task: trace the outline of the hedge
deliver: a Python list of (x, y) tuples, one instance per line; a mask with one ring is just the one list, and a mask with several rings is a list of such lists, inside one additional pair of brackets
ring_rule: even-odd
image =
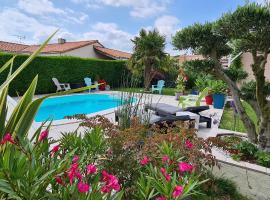
[[(10, 88), (10, 95), (21, 95), (25, 92), (33, 78), (38, 74), (39, 76), (38, 80), (38, 84), (36, 94), (45, 94), (55, 92), (56, 88), (52, 81), (52, 78), (55, 77), (61, 82), (70, 83), (83, 83), (85, 77), (89, 77), (95, 80), (97, 76), (101, 78), (106, 80), (108, 84), (112, 87), (119, 87), (121, 83), (121, 79), (124, 73), (128, 73), (126, 69), (126, 61), (103, 60), (99, 59), (88, 59), (75, 57), (65, 56), (40, 56), (35, 58), (27, 68), (23, 70), (21, 74), (11, 83)], [(28, 57), (28, 55), (18, 55), (15, 59), (13, 71), (19, 67)], [(0, 66), (3, 66), (4, 63), (13, 56), (12, 54), (0, 53)], [(0, 84), (4, 81), (8, 73), (8, 69), (7, 72), (0, 74)]]

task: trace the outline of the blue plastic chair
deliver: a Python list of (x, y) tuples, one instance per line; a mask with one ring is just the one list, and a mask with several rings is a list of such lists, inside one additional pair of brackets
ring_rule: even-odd
[(157, 85), (152, 85), (152, 92), (157, 91), (158, 91), (160, 95), (161, 93), (161, 92), (165, 84), (165, 81), (163, 80), (159, 80), (157, 83)]

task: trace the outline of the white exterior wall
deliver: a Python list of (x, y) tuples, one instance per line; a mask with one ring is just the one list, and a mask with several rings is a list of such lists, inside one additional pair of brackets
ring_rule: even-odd
[(97, 58), (97, 56), (94, 50), (93, 45), (89, 45), (76, 49), (63, 53), (61, 53), (61, 55), (74, 56), (84, 58)]
[[(249, 80), (254, 80), (253, 71), (252, 73), (251, 65), (253, 62), (252, 56), (251, 53), (244, 53), (242, 56), (242, 61), (244, 70), (248, 73), (249, 76), (246, 78)], [(265, 76), (268, 81), (270, 81), (270, 56), (268, 56), (267, 64), (266, 65)]]

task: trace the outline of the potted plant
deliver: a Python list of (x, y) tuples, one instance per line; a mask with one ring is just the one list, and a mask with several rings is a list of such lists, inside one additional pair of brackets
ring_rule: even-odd
[(176, 89), (175, 94), (176, 100), (179, 100), (180, 96), (184, 95), (185, 88), (187, 80), (187, 76), (186, 76), (184, 71), (181, 67), (179, 70), (179, 73), (175, 83), (176, 83)]
[[(195, 82), (196, 87), (201, 93), (205, 88), (209, 87), (209, 81), (210, 77), (206, 76), (202, 76), (204, 77), (197, 78)], [(210, 91), (212, 90), (208, 91), (208, 95), (205, 96), (205, 100), (207, 105), (211, 105), (213, 104), (213, 100), (211, 92)]]
[(225, 101), (225, 97), (227, 86), (223, 81), (219, 80), (212, 80), (210, 81), (209, 82), (210, 86), (213, 96), (214, 108), (218, 109), (222, 109), (224, 107)]

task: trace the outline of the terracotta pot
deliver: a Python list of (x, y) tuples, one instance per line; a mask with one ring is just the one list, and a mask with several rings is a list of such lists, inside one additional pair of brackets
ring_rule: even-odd
[(212, 105), (213, 104), (213, 100), (212, 95), (209, 95), (205, 97), (206, 104), (208, 105)]

